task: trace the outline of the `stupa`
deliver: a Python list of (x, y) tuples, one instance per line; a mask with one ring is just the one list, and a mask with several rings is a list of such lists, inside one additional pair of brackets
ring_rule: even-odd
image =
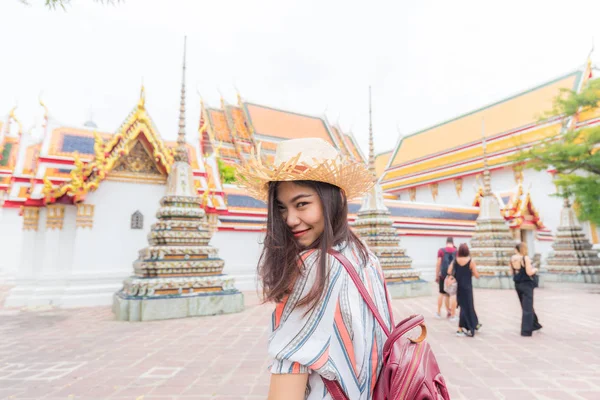
[(236, 290), (233, 279), (222, 274), (224, 261), (218, 257), (218, 249), (208, 244), (214, 232), (209, 225), (208, 219), (202, 206), (203, 200), (197, 193), (193, 184), (192, 172), (185, 144), (185, 49), (184, 51), (183, 75), (177, 146), (174, 153), (174, 161), (167, 182), (166, 194), (161, 200), (157, 215), (158, 221), (152, 225), (148, 238), (149, 246), (139, 251), (139, 258), (134, 263), (134, 275), (125, 280), (122, 289), (114, 295), (113, 310), (118, 320), (137, 321), (145, 321), (240, 312), (244, 307), (243, 294)]
[(493, 194), (491, 186), (491, 178), (486, 155), (486, 141), (482, 123), (482, 139), (484, 168), (483, 173), (483, 196), (480, 203), (480, 211), (476, 222), (475, 231), (471, 239), (470, 252), (480, 274), (480, 279), (473, 279), (473, 287), (504, 289), (515, 288), (509, 271), (510, 259), (514, 253), (515, 241), (508, 225), (501, 213), (501, 209), (497, 197)]
[(565, 197), (563, 208), (561, 212), (560, 224), (557, 230), (552, 247), (555, 250), (548, 256), (542, 277), (544, 281), (563, 282), (600, 283), (600, 258), (585, 234), (577, 218), (575, 211), (571, 205), (568, 197)]
[[(412, 268), (412, 260), (401, 246), (396, 230), (393, 226), (393, 221), (390, 217), (391, 213), (384, 203), (383, 192), (380, 185), (376, 183), (365, 195), (362, 200), (362, 204), (357, 214), (357, 220), (352, 224), (355, 231), (367, 244), (370, 249), (379, 259), (390, 294), (393, 298), (410, 297), (430, 294), (431, 288), (429, 284), (420, 278), (420, 272)], [(374, 155), (374, 145), (372, 123), (371, 93), (369, 88), (369, 152), (368, 167), (374, 177), (376, 177)]]

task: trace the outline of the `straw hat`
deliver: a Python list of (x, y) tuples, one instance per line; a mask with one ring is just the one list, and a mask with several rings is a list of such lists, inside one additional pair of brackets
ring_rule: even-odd
[(363, 162), (350, 160), (340, 154), (336, 148), (324, 140), (317, 138), (302, 138), (278, 142), (273, 166), (263, 163), (260, 156), (260, 144), (258, 145), (257, 154), (253, 152), (245, 164), (237, 167), (237, 183), (242, 187), (246, 188), (251, 196), (263, 201), (267, 202), (269, 181), (290, 181), (309, 180), (332, 184), (342, 189), (349, 200), (361, 196), (373, 186), (375, 178)]

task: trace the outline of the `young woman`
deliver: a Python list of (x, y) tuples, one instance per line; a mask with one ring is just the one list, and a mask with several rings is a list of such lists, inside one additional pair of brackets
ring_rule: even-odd
[(466, 336), (473, 337), (476, 331), (481, 328), (474, 306), (472, 279), (472, 275), (479, 280), (479, 274), (477, 270), (475, 262), (471, 259), (468, 244), (464, 243), (459, 246), (456, 258), (448, 269), (448, 275), (454, 275), (457, 282), (457, 299), (460, 309), (458, 329), (457, 336)]
[(540, 324), (533, 308), (534, 284), (532, 277), (539, 271), (531, 265), (531, 261), (527, 254), (526, 244), (522, 242), (515, 246), (515, 253), (511, 258), (511, 272), (513, 275), (513, 279), (522, 309), (522, 313), (521, 336), (532, 336), (532, 332), (541, 329), (542, 325)]
[(373, 178), (363, 164), (342, 159), (335, 148), (321, 139), (297, 139), (278, 143), (273, 167), (264, 166), (259, 156), (238, 169), (238, 181), (256, 198), (266, 200), (268, 209), (266, 237), (258, 268), (258, 274), (265, 300), (277, 303), (272, 318), (268, 349), (272, 361), (269, 400), (329, 399), (323, 378), (338, 381), (349, 399), (367, 399), (371, 397), (382, 363), (382, 350), (386, 337), (341, 263), (328, 252), (338, 250), (351, 261), (371, 295), (386, 323), (391, 327), (384, 277), (377, 259), (349, 228), (347, 220), (347, 199), (361, 195), (373, 184)]

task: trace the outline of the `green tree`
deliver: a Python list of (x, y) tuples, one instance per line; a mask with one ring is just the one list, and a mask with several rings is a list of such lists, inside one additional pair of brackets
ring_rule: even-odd
[(219, 158), (217, 158), (217, 160), (220, 176), (223, 183), (235, 183), (236, 181), (235, 171), (235, 167), (226, 164)]
[[(520, 152), (514, 160), (537, 170), (544, 170), (552, 167), (557, 173), (556, 183), (560, 196), (574, 197), (578, 205), (577, 209), (578, 217), (583, 221), (591, 221), (600, 226), (600, 126), (576, 128), (548, 139), (526, 151)], [(569, 120), (583, 112), (597, 109), (600, 105), (600, 80), (593, 80), (579, 93), (569, 90), (563, 90), (555, 100), (553, 109), (543, 117), (561, 116), (564, 128)]]

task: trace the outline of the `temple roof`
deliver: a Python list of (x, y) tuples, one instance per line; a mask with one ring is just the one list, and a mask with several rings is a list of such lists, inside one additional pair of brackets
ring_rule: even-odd
[(377, 178), (381, 177), (385, 170), (388, 164), (391, 157), (393, 151), (391, 150), (375, 155), (375, 164), (376, 176)]
[(490, 166), (494, 167), (511, 162), (506, 152), (557, 134), (560, 128), (560, 120), (557, 118), (539, 122), (544, 113), (552, 109), (554, 99), (559, 95), (561, 89), (578, 90), (584, 74), (581, 70), (576, 70), (553, 80), (505, 99), (402, 138), (392, 156), (392, 160), (382, 177), (382, 186), (385, 191), (393, 191), (463, 175), (482, 169), (482, 150), (481, 146), (482, 122), (487, 140)]
[[(115, 133), (101, 132), (83, 127), (64, 126), (52, 120), (49, 125), (46, 113), (45, 135), (42, 142), (30, 145), (21, 153), (23, 169), (10, 174), (6, 183), (0, 166), (0, 191), (4, 182), (9, 193), (9, 201), (5, 202), (4, 207), (18, 207), (22, 205), (42, 206), (46, 203), (57, 201), (81, 202), (90, 191), (96, 190), (104, 179), (156, 183), (166, 182), (166, 177), (173, 162), (173, 151), (178, 144), (174, 141), (163, 141), (145, 107), (145, 96), (143, 90), (138, 103)], [(216, 161), (203, 159), (194, 145), (188, 142), (186, 145), (190, 164), (193, 171), (194, 183), (200, 196), (206, 194), (206, 208), (221, 212), (225, 207)]]
[[(510, 189), (499, 191), (493, 193), (497, 199), (500, 206), (501, 214), (509, 224), (510, 228), (519, 228), (523, 229), (528, 228), (539, 230), (547, 230), (543, 223), (540, 215), (533, 203), (530, 190), (525, 191), (521, 181), (517, 185)], [(479, 207), (483, 194), (483, 188), (480, 187), (473, 202), (473, 207)]]
[(351, 133), (345, 133), (337, 126), (330, 125), (324, 117), (313, 116), (279, 109), (243, 101), (238, 97), (237, 105), (231, 105), (222, 100), (220, 108), (202, 107), (199, 131), (201, 135), (201, 147), (204, 151), (209, 153), (218, 148), (219, 154), (224, 161), (236, 163), (245, 158), (255, 149), (260, 142), (263, 155), (272, 160), (277, 142), (294, 138), (317, 137), (327, 141), (339, 149), (341, 153), (353, 159), (365, 160), (356, 141)]

